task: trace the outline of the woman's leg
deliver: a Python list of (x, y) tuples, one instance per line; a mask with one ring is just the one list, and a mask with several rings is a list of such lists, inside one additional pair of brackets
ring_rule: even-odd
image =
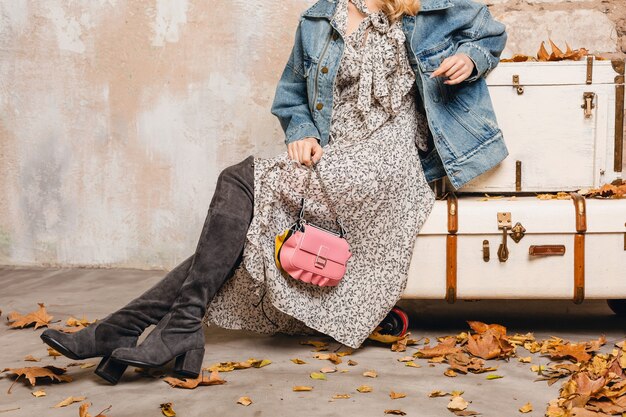
[(80, 360), (95, 357), (104, 357), (95, 373), (112, 383), (116, 383), (125, 368), (109, 363), (108, 358), (115, 348), (135, 346), (138, 338), (149, 325), (158, 323), (161, 318), (168, 312), (189, 272), (194, 256), (192, 255), (173, 269), (162, 279), (141, 295), (128, 303), (127, 305), (77, 332), (69, 334), (52, 329), (46, 329), (40, 336), (43, 341), (65, 356), (76, 360)]
[(206, 312), (207, 305), (241, 261), (246, 235), (253, 215), (254, 187), (254, 158), (250, 156), (239, 163), (225, 168), (219, 176), (197, 250), (187, 278), (171, 308), (157, 326), (139, 346), (116, 349), (110, 358), (125, 364), (142, 367), (160, 367), (176, 357), (176, 371), (183, 376), (195, 378), (199, 374), (204, 353), (204, 334), (201, 321)]

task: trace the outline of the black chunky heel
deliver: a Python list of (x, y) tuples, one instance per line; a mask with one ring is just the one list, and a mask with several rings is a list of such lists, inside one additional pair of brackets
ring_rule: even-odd
[(96, 374), (110, 383), (114, 385), (119, 381), (128, 366), (112, 359), (108, 356), (105, 356), (100, 362), (94, 374)]
[(201, 348), (188, 351), (180, 355), (176, 359), (175, 364), (173, 369), (176, 374), (189, 378), (197, 378), (201, 370), (205, 349)]

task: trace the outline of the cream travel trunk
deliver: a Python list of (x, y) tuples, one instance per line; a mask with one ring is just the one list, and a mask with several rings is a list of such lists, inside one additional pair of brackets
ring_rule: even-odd
[[(586, 298), (605, 299), (626, 299), (626, 198), (584, 198), (578, 191), (621, 180), (624, 139), (624, 60), (606, 61), (589, 58), (579, 61), (500, 63), (488, 76), (487, 80), (497, 116), (510, 154), (501, 164), (455, 191), (445, 177), (433, 185), (438, 200), (416, 239), (407, 285), (402, 298), (425, 299), (445, 299), (452, 304), (458, 299), (570, 299), (579, 304)], [(537, 193), (569, 193), (570, 199), (539, 199)], [(626, 301), (622, 300), (610, 306), (617, 312), (626, 312)], [(508, 254), (498, 250), (505, 241)]]

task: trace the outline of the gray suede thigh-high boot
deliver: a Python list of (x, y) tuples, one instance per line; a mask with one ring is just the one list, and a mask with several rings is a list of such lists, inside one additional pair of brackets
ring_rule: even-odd
[(127, 366), (110, 360), (111, 353), (118, 347), (128, 347), (135, 346), (139, 337), (148, 326), (155, 324), (168, 312), (188, 275), (194, 255), (192, 255), (173, 269), (162, 279), (141, 295), (130, 302), (125, 306), (77, 332), (68, 334), (54, 329), (46, 329), (40, 336), (45, 343), (70, 359), (80, 360), (95, 357), (103, 357), (95, 372), (99, 376), (113, 384), (117, 383)]
[(202, 319), (206, 312), (207, 305), (242, 260), (242, 256), (247, 232), (253, 216), (254, 186), (254, 157), (250, 156), (237, 164), (227, 167), (220, 173), (202, 234), (190, 272), (170, 310), (141, 344), (133, 348), (118, 348), (110, 356), (115, 360), (129, 365), (146, 368), (162, 367), (176, 357), (174, 371), (181, 376), (195, 378), (199, 375), (204, 354), (204, 333), (202, 327)]

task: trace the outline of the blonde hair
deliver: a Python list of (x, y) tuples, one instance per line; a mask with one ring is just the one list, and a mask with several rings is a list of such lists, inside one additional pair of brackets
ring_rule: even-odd
[(421, 5), (420, 0), (378, 0), (379, 5), (380, 3), (380, 8), (387, 16), (392, 23), (401, 18), (405, 14), (413, 16), (417, 14), (420, 9)]

